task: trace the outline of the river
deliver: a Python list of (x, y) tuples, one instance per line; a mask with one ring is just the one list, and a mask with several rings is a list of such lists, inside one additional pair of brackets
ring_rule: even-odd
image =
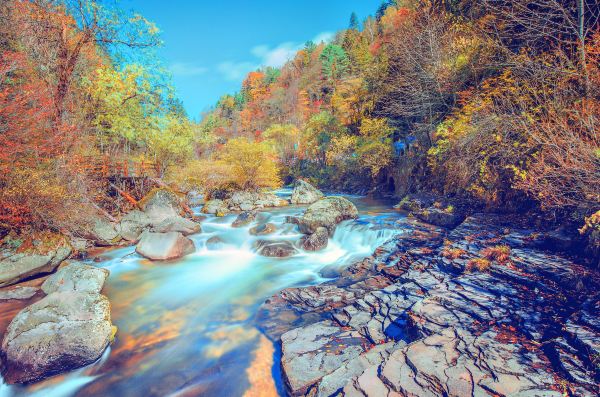
[[(264, 300), (283, 288), (316, 284), (328, 280), (322, 276), (331, 274), (332, 268), (341, 268), (372, 253), (375, 248), (399, 233), (396, 222), (402, 214), (392, 209), (392, 203), (355, 196), (345, 196), (356, 204), (360, 214), (359, 219), (340, 223), (325, 250), (314, 253), (302, 252), (288, 258), (266, 258), (255, 253), (256, 240), (298, 240), (301, 236), (294, 225), (285, 223), (285, 217), (300, 215), (307, 207), (295, 206), (264, 210), (250, 226), (239, 228), (231, 228), (235, 214), (219, 218), (210, 216), (202, 222), (203, 232), (191, 237), (196, 246), (196, 252), (179, 260), (168, 262), (151, 262), (136, 254), (133, 247), (115, 249), (104, 253), (94, 264), (111, 270), (103, 292), (111, 301), (113, 322), (118, 328), (116, 340), (99, 361), (87, 367), (27, 387), (0, 385), (0, 397), (35, 396), (48, 397), (87, 396), (257, 396), (282, 395), (282, 388), (277, 363), (278, 351), (255, 327), (254, 315)], [(264, 221), (277, 225), (277, 232), (269, 236), (257, 237), (249, 235), (249, 228)], [(207, 239), (217, 236), (223, 243), (207, 247)], [(281, 190), (276, 193), (283, 197), (289, 197), (290, 190)]]

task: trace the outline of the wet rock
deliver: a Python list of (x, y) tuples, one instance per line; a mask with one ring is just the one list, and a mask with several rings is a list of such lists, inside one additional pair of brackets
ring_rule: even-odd
[(322, 192), (310, 184), (302, 180), (296, 180), (292, 193), (290, 200), (292, 204), (311, 204), (319, 200), (324, 196)]
[(257, 212), (253, 211), (245, 211), (238, 215), (238, 216), (234, 221), (232, 224), (232, 227), (241, 227), (245, 226), (249, 224), (255, 220), (257, 216)]
[(21, 286), (17, 286), (9, 289), (0, 289), (0, 300), (23, 300), (28, 299), (32, 297), (36, 294), (39, 289), (34, 287)]
[(302, 238), (301, 243), (302, 248), (308, 251), (318, 251), (323, 249), (327, 247), (328, 243), (329, 236), (329, 232), (327, 228), (323, 227), (319, 227), (314, 233), (308, 236)]
[(214, 199), (206, 202), (202, 210), (203, 213), (216, 215), (217, 216), (223, 216), (229, 213), (229, 209), (227, 205), (224, 200), (218, 199)]
[(52, 272), (59, 264), (71, 254), (71, 246), (62, 246), (50, 251), (46, 255), (38, 254), (32, 254), (22, 253), (14, 254), (5, 258), (0, 261), (0, 287), (10, 285), (26, 279), (33, 276)]
[(110, 305), (107, 298), (99, 294), (86, 292), (57, 292), (50, 295), (20, 311), (9, 325), (2, 342), (1, 352), (4, 363), (3, 370), (4, 380), (10, 384), (35, 382), (53, 375), (91, 364), (99, 358), (111, 341), (114, 331), (110, 317)]
[(160, 233), (144, 232), (136, 247), (136, 252), (145, 257), (152, 260), (166, 260), (175, 259), (192, 253), (196, 250), (193, 241), (178, 232)]
[(221, 249), (225, 246), (225, 242), (218, 236), (214, 236), (209, 238), (206, 242), (206, 248), (209, 250), (217, 250)]
[(251, 235), (258, 236), (268, 235), (274, 233), (277, 229), (277, 228), (274, 224), (270, 223), (266, 223), (264, 224), (258, 225), (250, 229), (249, 232)]
[(138, 240), (144, 229), (148, 227), (151, 223), (150, 217), (143, 212), (138, 210), (132, 210), (123, 217), (119, 225), (119, 233), (123, 239), (132, 242), (138, 241)]
[(201, 228), (200, 224), (189, 219), (177, 215), (165, 219), (158, 223), (152, 226), (152, 231), (157, 233), (161, 233), (178, 232), (184, 235), (188, 235), (201, 232)]
[(270, 257), (276, 257), (280, 258), (287, 257), (291, 256), (297, 253), (297, 250), (291, 242), (287, 241), (257, 241), (258, 253), (263, 256)]
[(50, 294), (56, 292), (68, 292), (72, 291), (100, 293), (109, 274), (107, 269), (91, 266), (78, 262), (72, 262), (67, 265), (62, 267), (54, 274), (44, 281), (41, 287), (46, 294)]
[(460, 224), (465, 219), (464, 215), (451, 207), (443, 208), (437, 208), (433, 206), (422, 210), (413, 211), (412, 214), (419, 219), (430, 224), (447, 228), (453, 228)]
[(365, 347), (368, 342), (355, 331), (345, 331), (336, 326), (330, 321), (324, 321), (293, 330), (282, 335), (282, 366), (286, 380), (286, 384), (291, 396), (305, 395), (309, 388), (319, 381), (325, 376), (330, 374), (365, 351)]
[(298, 225), (301, 232), (307, 234), (315, 233), (321, 227), (326, 228), (331, 234), (339, 222), (350, 219), (356, 219), (358, 216), (358, 211), (354, 204), (342, 197), (328, 197), (312, 204), (298, 221)]
[(410, 194), (405, 196), (394, 208), (402, 209), (406, 211), (417, 211), (425, 209), (432, 206), (436, 200), (437, 197), (433, 195), (424, 193), (420, 193), (418, 194)]

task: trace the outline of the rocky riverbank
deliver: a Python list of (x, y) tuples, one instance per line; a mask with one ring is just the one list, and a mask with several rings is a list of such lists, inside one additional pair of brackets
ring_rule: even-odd
[(380, 248), (373, 256), (351, 266), (336, 278), (321, 285), (283, 290), (265, 302), (257, 316), (257, 323), (269, 338), (282, 347), (281, 367), (287, 392), (294, 396), (546, 396), (597, 396), (600, 377), (600, 275), (562, 254), (552, 253), (540, 248), (537, 231), (517, 226), (519, 222), (500, 215), (476, 214), (457, 221), (451, 208), (444, 207), (439, 211), (453, 229), (433, 226), (415, 218), (399, 218), (398, 227), (407, 231)]

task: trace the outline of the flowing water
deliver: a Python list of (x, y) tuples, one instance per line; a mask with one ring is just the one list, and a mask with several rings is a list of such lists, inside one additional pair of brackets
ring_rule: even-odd
[[(111, 270), (103, 292), (111, 301), (113, 322), (118, 328), (116, 340), (99, 361), (87, 367), (27, 387), (0, 385), (0, 397), (19, 396), (61, 397), (65, 396), (264, 396), (282, 394), (276, 350), (254, 326), (253, 316), (266, 298), (286, 287), (316, 284), (326, 280), (333, 267), (342, 268), (371, 254), (374, 249), (401, 231), (394, 226), (401, 214), (392, 210), (390, 203), (378, 202), (361, 197), (347, 197), (356, 204), (361, 216), (357, 221), (346, 221), (339, 225), (325, 250), (315, 253), (301, 252), (291, 257), (282, 259), (262, 257), (255, 252), (256, 240), (298, 240), (301, 236), (294, 225), (284, 223), (286, 216), (300, 215), (306, 207), (292, 206), (261, 212), (256, 222), (241, 228), (230, 227), (236, 215), (219, 218), (209, 217), (202, 222), (203, 233), (191, 236), (197, 248), (195, 253), (179, 260), (168, 262), (150, 262), (136, 254), (133, 247), (117, 249), (105, 253), (96, 265)], [(269, 236), (255, 237), (249, 234), (249, 228), (264, 221), (277, 225), (277, 232)], [(207, 246), (207, 239), (217, 236), (222, 242), (216, 246)], [(277, 194), (290, 195), (288, 189)]]

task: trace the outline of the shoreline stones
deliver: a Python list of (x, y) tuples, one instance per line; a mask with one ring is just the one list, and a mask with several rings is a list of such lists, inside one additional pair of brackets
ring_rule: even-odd
[(46, 279), (40, 288), (47, 294), (57, 292), (67, 292), (72, 291), (100, 293), (102, 289), (106, 279), (109, 275), (109, 270), (88, 265), (78, 262), (72, 262), (62, 267), (58, 271)]
[(178, 232), (160, 233), (149, 232), (145, 231), (142, 235), (136, 247), (136, 252), (145, 257), (152, 260), (165, 260), (176, 259), (192, 253), (196, 250), (193, 241)]
[(302, 180), (296, 180), (293, 189), (290, 201), (293, 204), (311, 204), (319, 200), (324, 197), (324, 194), (319, 190), (310, 184)]
[(17, 253), (0, 260), (0, 287), (12, 285), (24, 280), (30, 277), (51, 272), (64, 260), (71, 254), (72, 250), (70, 246), (66, 245), (62, 245), (46, 254), (26, 253)]
[(265, 208), (280, 207), (289, 205), (288, 201), (283, 199), (272, 193), (268, 193), (248, 191), (237, 191), (230, 194), (225, 198), (216, 198), (206, 202), (202, 209), (202, 213), (212, 214), (219, 216), (224, 216), (233, 211), (241, 211), (243, 212), (259, 210)]

